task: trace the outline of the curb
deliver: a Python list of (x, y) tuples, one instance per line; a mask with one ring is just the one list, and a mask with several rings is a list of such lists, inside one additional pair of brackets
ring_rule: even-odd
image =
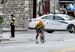
[(9, 38), (0, 38), (0, 42), (3, 41), (9, 41)]
[[(10, 30), (2, 30), (2, 32), (10, 32)], [(17, 31), (29, 31), (27, 30), (14, 30)]]

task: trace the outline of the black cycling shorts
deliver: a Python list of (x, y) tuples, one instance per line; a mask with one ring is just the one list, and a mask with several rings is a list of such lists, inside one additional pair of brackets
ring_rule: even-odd
[(40, 28), (36, 28), (36, 32), (39, 33), (43, 33), (44, 28), (42, 27)]

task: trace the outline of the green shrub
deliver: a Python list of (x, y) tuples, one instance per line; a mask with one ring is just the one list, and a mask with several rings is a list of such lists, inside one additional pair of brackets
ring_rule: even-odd
[(1, 25), (3, 21), (3, 17), (0, 16), (0, 23)]

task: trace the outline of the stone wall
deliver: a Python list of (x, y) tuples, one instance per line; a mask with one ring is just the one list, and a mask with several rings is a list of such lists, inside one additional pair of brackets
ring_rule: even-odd
[(16, 28), (21, 29), (19, 28), (26, 30), (28, 29), (28, 25), (30, 17), (31, 16), (32, 18), (33, 8), (33, 0), (7, 0), (7, 2), (2, 4), (1, 5), (2, 9), (1, 7), (0, 10), (4, 15), (3, 14), (4, 20), (3, 26), (9, 27), (11, 26), (9, 26), (11, 17), (10, 16), (11, 14), (15, 14), (14, 15), (16, 19)]

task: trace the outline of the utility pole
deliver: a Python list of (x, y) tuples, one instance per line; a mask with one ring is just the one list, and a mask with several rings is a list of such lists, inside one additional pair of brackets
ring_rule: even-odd
[(33, 0), (33, 18), (36, 18), (36, 14), (37, 6), (37, 0)]

